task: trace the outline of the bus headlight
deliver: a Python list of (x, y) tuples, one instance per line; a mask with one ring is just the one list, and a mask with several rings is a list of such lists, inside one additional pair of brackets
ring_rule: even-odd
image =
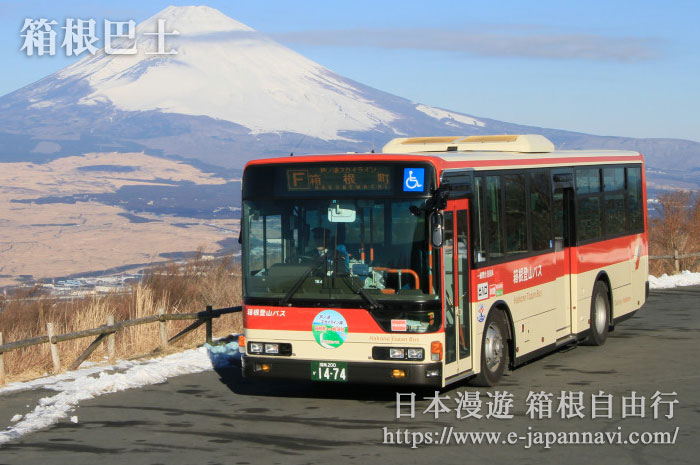
[(251, 342), (249, 344), (249, 351), (252, 353), (262, 353), (263, 351), (263, 343)]
[(268, 354), (278, 354), (279, 352), (279, 345), (275, 343), (267, 343), (264, 345), (265, 353)]
[(376, 346), (372, 348), (372, 359), (377, 360), (389, 360), (413, 362), (422, 361), (425, 359), (425, 348), (409, 347), (396, 347)]
[(257, 354), (273, 356), (291, 356), (293, 355), (291, 343), (278, 343), (256, 342), (248, 342), (248, 354)]

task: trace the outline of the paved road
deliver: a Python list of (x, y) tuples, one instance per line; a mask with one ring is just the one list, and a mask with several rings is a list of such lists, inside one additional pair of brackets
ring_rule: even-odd
[[(463, 463), (508, 463), (529, 464), (554, 463), (696, 463), (700, 389), (699, 377), (700, 287), (655, 292), (637, 316), (619, 326), (603, 347), (579, 347), (555, 353), (508, 374), (497, 389), (481, 389), (482, 414), (487, 413), (488, 392), (507, 391), (513, 395), (513, 419), (457, 419), (454, 411), (438, 415), (422, 413), (429, 404), (419, 392), (415, 418), (396, 418), (396, 391), (374, 387), (301, 383), (264, 384), (242, 380), (236, 366), (214, 372), (176, 377), (161, 385), (103, 396), (81, 404), (74, 414), (80, 418), (78, 424), (67, 421), (0, 447), (0, 464), (187, 464), (228, 464)], [(675, 445), (554, 445), (547, 450), (541, 445), (527, 447), (527, 434), (539, 432), (619, 432), (624, 441), (630, 432), (674, 431), (678, 428)], [(554, 393), (554, 410), (561, 391), (584, 392), (585, 418), (563, 419), (554, 411), (552, 419), (532, 419), (526, 414), (529, 391)], [(419, 434), (408, 438), (431, 437), (436, 443), (445, 431), (503, 432), (498, 445), (449, 444), (416, 447), (383, 444), (385, 426), (393, 434), (400, 428), (403, 443), (405, 430)], [(31, 392), (0, 396), (0, 427), (7, 425), (12, 414), (29, 410), (45, 392)], [(677, 392), (665, 400), (677, 399), (673, 419), (653, 419), (650, 398), (657, 390), (664, 393)], [(621, 401), (633, 391), (646, 398), (645, 418), (622, 418)], [(612, 418), (591, 418), (591, 396), (602, 391), (613, 396)], [(457, 395), (476, 389), (461, 385), (442, 392), (447, 407), (454, 408)], [(514, 445), (501, 444), (509, 431), (526, 439)], [(660, 414), (667, 413), (667, 404), (661, 404)]]

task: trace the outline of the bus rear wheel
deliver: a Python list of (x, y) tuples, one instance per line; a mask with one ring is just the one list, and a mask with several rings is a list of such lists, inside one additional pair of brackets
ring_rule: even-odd
[(599, 346), (604, 344), (608, 335), (609, 325), (610, 305), (608, 295), (608, 287), (603, 281), (597, 281), (594, 286), (593, 291), (591, 304), (590, 323), (589, 333), (584, 343), (590, 345)]
[(502, 312), (496, 310), (492, 310), (487, 318), (482, 338), (481, 357), (481, 368), (480, 372), (474, 379), (474, 384), (478, 386), (490, 387), (496, 385), (499, 381), (503, 373), (508, 362), (508, 351), (507, 332)]

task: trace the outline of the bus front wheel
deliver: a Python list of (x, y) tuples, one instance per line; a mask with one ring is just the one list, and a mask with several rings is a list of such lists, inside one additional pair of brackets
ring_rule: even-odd
[(610, 304), (608, 297), (608, 289), (606, 284), (601, 281), (597, 281), (594, 286), (593, 291), (591, 304), (590, 323), (589, 333), (585, 342), (589, 345), (599, 346), (604, 344), (607, 338), (609, 327)]
[(485, 327), (482, 338), (481, 357), (481, 368), (480, 372), (474, 379), (474, 385), (487, 387), (496, 385), (501, 377), (508, 362), (508, 348), (507, 333), (505, 323), (502, 312), (494, 309), (490, 312), (485, 324)]

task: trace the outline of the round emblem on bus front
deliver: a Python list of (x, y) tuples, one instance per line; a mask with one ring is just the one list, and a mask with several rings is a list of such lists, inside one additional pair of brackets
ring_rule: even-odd
[(325, 348), (330, 349), (336, 348), (343, 344), (347, 338), (348, 330), (347, 323), (343, 315), (336, 311), (328, 309), (317, 314), (314, 319), (312, 325), (312, 331), (318, 344)]

